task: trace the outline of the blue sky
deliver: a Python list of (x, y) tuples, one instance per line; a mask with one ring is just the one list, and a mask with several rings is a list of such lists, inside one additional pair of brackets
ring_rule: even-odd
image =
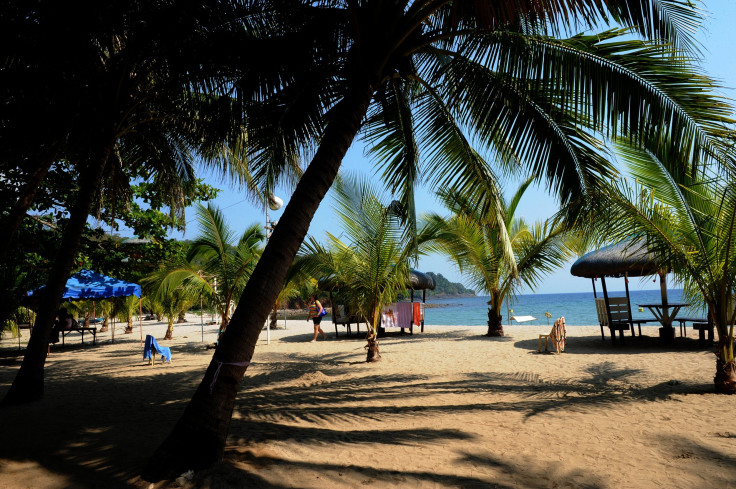
[[(706, 72), (724, 86), (723, 95), (731, 99), (736, 99), (736, 30), (736, 0), (705, 0), (707, 16), (702, 29), (697, 36), (702, 46), (703, 66)], [(254, 222), (265, 223), (265, 214), (263, 210), (254, 206), (239, 193), (216, 179), (208, 178), (208, 182), (224, 190), (214, 203), (222, 209), (231, 227), (240, 232)], [(583, 292), (591, 291), (591, 282), (587, 279), (574, 277), (568, 272), (571, 263), (547, 277), (533, 292), (540, 293)], [(544, 219), (553, 214), (557, 208), (554, 200), (546, 194), (542, 187), (528, 191), (516, 214), (530, 221)], [(419, 270), (440, 273), (452, 281), (464, 282), (463, 278), (454, 268), (449, 259), (443, 256), (420, 257)], [(335, 221), (329, 193), (314, 217), (309, 233), (323, 241), (326, 230), (338, 232), (329, 225)], [(368, 176), (373, 174), (372, 164), (363, 156), (363, 147), (355, 143), (343, 162), (343, 170), (355, 171)], [(426, 192), (417, 192), (417, 213), (432, 211), (442, 212), (433, 196)], [(634, 289), (653, 289), (659, 286), (650, 279), (631, 280), (630, 287)], [(189, 211), (187, 216), (190, 223), (183, 237), (192, 239), (198, 233), (193, 212)], [(288, 192), (282, 189), (275, 193), (287, 203), (289, 199)], [(608, 286), (615, 290), (623, 289), (623, 284), (613, 283)], [(278, 219), (281, 211), (271, 212), (271, 219)]]

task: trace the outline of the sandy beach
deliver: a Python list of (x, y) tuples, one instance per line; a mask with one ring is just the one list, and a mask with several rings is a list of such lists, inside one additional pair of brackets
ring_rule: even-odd
[[(366, 365), (363, 334), (348, 336), (325, 321), (328, 340), (310, 343), (311, 325), (305, 321), (288, 321), (286, 329), (272, 330), (269, 343), (265, 330), (239, 393), (223, 465), (166, 484), (150, 485), (136, 477), (143, 465), (173, 426), (200, 380), (213, 352), (205, 348), (215, 340), (216, 326), (204, 325), (204, 342), (199, 317), (190, 316), (190, 323), (176, 325), (173, 340), (160, 343), (173, 349), (173, 363), (151, 366), (142, 359), (139, 325), (131, 336), (117, 329), (114, 345), (108, 333), (98, 335), (97, 345), (81, 345), (78, 334), (69, 335), (66, 345), (54, 347), (46, 365), (46, 394), (43, 402), (0, 410), (0, 487), (33, 489), (147, 487), (224, 488), (656, 488), (736, 488), (736, 399), (713, 394), (714, 355), (691, 333), (665, 348), (658, 344), (655, 327), (644, 327), (645, 338), (628, 338), (624, 347), (601, 341), (600, 327), (569, 327), (565, 354), (537, 354), (538, 335), (550, 331), (548, 326), (507, 326), (505, 338), (484, 338), (484, 328), (427, 326), (424, 333), (403, 336), (393, 332), (380, 342), (382, 362)], [(21, 363), (16, 340), (3, 339), (0, 369), (0, 396), (5, 394)], [(166, 324), (145, 321), (142, 333), (162, 337)]]

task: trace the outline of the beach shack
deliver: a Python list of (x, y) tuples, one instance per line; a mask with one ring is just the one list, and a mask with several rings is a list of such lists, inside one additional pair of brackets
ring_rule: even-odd
[[(591, 279), (602, 335), (604, 326), (610, 329), (612, 341), (615, 341), (615, 334), (617, 330), (623, 343), (625, 331), (630, 329), (633, 337), (635, 334), (634, 325), (638, 326), (641, 336), (641, 323), (658, 322), (663, 325), (659, 329), (660, 338), (665, 341), (674, 339), (674, 330), (672, 323), (679, 309), (688, 305), (668, 302), (666, 284), (666, 269), (658, 264), (654, 255), (650, 253), (643, 241), (635, 240), (626, 240), (591, 252), (578, 259), (571, 267), (571, 275)], [(629, 277), (655, 275), (659, 275), (662, 302), (657, 304), (641, 304), (653, 312), (655, 318), (633, 318), (628, 283)], [(626, 297), (622, 298), (609, 296), (605, 277), (624, 278)], [(603, 300), (598, 298), (595, 285), (596, 278), (601, 278)]]
[[(385, 306), (381, 319), (381, 324), (378, 329), (380, 335), (386, 327), (393, 328), (408, 329), (413, 335), (413, 326), (419, 326), (422, 333), (424, 329), (424, 307), (426, 303), (426, 290), (434, 290), (436, 286), (434, 279), (429, 275), (410, 268), (410, 274), (406, 286), (410, 294), (410, 301), (399, 302)], [(334, 299), (335, 295), (339, 295), (341, 287), (334, 276), (319, 279), (318, 288), (329, 293), (330, 301), (332, 305), (332, 321), (335, 327), (337, 337), (339, 324), (347, 328), (347, 333), (351, 335), (351, 325), (355, 324), (358, 333), (360, 322), (366, 323), (366, 319), (358, 316), (345, 304), (337, 304)], [(422, 302), (415, 301), (415, 291), (422, 291)]]

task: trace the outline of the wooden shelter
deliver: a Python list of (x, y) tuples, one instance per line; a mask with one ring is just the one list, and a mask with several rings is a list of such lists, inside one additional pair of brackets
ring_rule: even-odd
[(629, 320), (633, 324), (634, 320), (631, 316), (631, 308), (628, 278), (632, 277), (652, 275), (659, 275), (662, 304), (667, 307), (666, 270), (658, 264), (654, 255), (648, 251), (644, 242), (640, 240), (625, 240), (589, 253), (578, 259), (571, 267), (571, 275), (592, 279), (594, 297), (598, 298), (594, 280), (600, 276), (609, 324), (612, 324), (611, 306), (606, 284), (606, 277), (625, 278), (625, 284), (626, 300), (628, 304)]
[[(429, 275), (411, 268), (408, 280), (405, 285), (410, 292), (411, 302), (414, 302), (414, 293), (417, 289), (422, 291), (422, 303), (426, 303), (426, 290), (434, 290), (436, 286), (435, 280)], [(333, 307), (333, 318), (335, 306), (333, 300), (333, 293), (339, 290), (342, 286), (334, 276), (321, 278), (318, 282), (318, 289), (329, 292), (330, 302)], [(360, 318), (348, 315), (346, 319), (346, 325), (350, 333), (350, 323), (356, 323), (356, 327), (361, 322)], [(421, 330), (423, 333), (424, 325), (424, 320), (422, 317), (421, 324)], [(362, 322), (366, 322), (363, 318)], [(337, 325), (336, 327), (336, 335), (337, 333)]]

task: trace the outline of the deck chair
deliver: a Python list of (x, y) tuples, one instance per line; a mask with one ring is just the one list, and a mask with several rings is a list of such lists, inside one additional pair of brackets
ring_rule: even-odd
[(544, 350), (545, 352), (549, 351), (548, 346), (549, 341), (551, 341), (557, 354), (564, 352), (566, 339), (566, 333), (565, 318), (561, 317), (553, 323), (553, 327), (549, 334), (540, 334), (538, 342), (538, 353), (542, 353), (542, 344), (544, 341)]
[(550, 340), (551, 340), (557, 354), (565, 351), (566, 335), (565, 317), (560, 317), (555, 322), (551, 331), (549, 335)]
[(606, 310), (605, 299), (601, 298), (596, 298), (596, 308), (601, 329), (602, 339), (605, 340), (603, 326), (610, 328), (612, 342), (615, 342), (615, 332), (619, 331), (621, 341), (623, 344), (624, 336), (624, 331), (631, 330), (632, 336), (635, 336), (635, 330), (634, 325), (638, 325), (639, 334), (641, 337), (641, 324), (644, 323), (658, 321), (654, 318), (641, 319), (643, 318), (632, 319), (627, 297), (609, 297), (609, 304), (611, 315), (611, 322), (609, 325), (608, 316)]
[(144, 360), (149, 360), (149, 364), (155, 365), (155, 358), (157, 355), (161, 355), (161, 361), (171, 362), (171, 351), (169, 347), (164, 347), (160, 346), (152, 335), (146, 335), (146, 337), (143, 354)]
[(635, 335), (633, 326), (629, 320), (630, 315), (628, 301), (625, 297), (609, 297), (609, 304), (611, 316), (611, 321), (609, 322), (604, 298), (596, 298), (596, 308), (601, 329), (602, 339), (605, 340), (603, 327), (608, 327), (610, 330), (612, 342), (615, 342), (615, 337), (616, 331), (620, 331), (620, 339), (623, 344), (625, 330), (632, 330), (632, 336)]

